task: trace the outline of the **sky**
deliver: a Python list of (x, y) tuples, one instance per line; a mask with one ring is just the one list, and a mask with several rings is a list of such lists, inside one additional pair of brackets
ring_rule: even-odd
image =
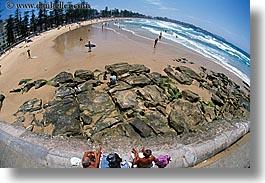
[[(91, 6), (91, 7), (99, 10), (104, 9), (107, 5), (109, 9), (117, 8), (130, 10), (141, 13), (146, 15), (166, 17), (177, 20), (193, 24), (219, 36), (221, 36), (229, 42), (249, 53), (250, 53), (250, 0), (86, 0)], [(5, 7), (7, 2), (20, 3), (33, 3), (45, 0), (0, 0), (0, 7), (5, 10), (2, 13), (2, 18), (7, 15), (14, 12), (15, 8), (9, 10)], [(70, 1), (74, 3), (80, 2), (80, 0), (61, 0), (66, 3)]]

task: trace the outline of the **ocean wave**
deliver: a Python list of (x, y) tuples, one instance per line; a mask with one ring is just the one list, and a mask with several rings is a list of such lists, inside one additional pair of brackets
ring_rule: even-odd
[[(233, 45), (228, 44), (221, 39), (213, 35), (205, 34), (208, 32), (202, 30), (197, 31), (191, 28), (184, 27), (173, 23), (158, 21), (156, 21), (156, 28), (153, 22), (151, 27), (149, 21), (147, 25), (142, 25), (142, 28), (154, 34), (158, 35), (161, 30), (165, 29), (168, 31), (163, 33), (163, 37), (169, 40), (183, 45), (209, 58), (213, 58), (217, 63), (236, 75), (242, 79), (250, 85), (250, 80), (248, 74), (243, 72), (243, 70), (249, 70), (250, 62), (250, 58), (243, 53)], [(175, 37), (178, 36), (178, 39)]]
[[(124, 21), (125, 25), (122, 29), (130, 32), (135, 35), (146, 39), (153, 40), (152, 35), (158, 36), (162, 32), (165, 39), (182, 45), (208, 58), (210, 58), (215, 62), (236, 75), (250, 85), (250, 73), (249, 69), (250, 63), (250, 58), (246, 54), (242, 52), (236, 47), (215, 35), (209, 33), (200, 29), (196, 30), (192, 28), (184, 26), (175, 23), (153, 20), (149, 20), (143, 19), (141, 20), (136, 20)], [(142, 34), (140, 28), (143, 31), (147, 31), (151, 33), (150, 37), (146, 37), (146, 33)], [(164, 41), (161, 42), (164, 44), (169, 44)]]

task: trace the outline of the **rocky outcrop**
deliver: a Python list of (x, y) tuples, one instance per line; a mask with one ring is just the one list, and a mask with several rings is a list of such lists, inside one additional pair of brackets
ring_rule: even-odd
[[(101, 85), (105, 82), (98, 77), (105, 72), (101, 71), (77, 70), (74, 74), (62, 72), (49, 81), (43, 80), (38, 80), (33, 83), (43, 87), (45, 83), (57, 87), (53, 100), (47, 103), (42, 106), (41, 99), (35, 99), (26, 102), (21, 106), (16, 114), (17, 118), (17, 123), (24, 123), (30, 114), (35, 116), (31, 118), (29, 125), (23, 125), (34, 132), (41, 128), (44, 133), (49, 128), (53, 136), (60, 135), (70, 137), (88, 138), (91, 142), (106, 143), (112, 140), (128, 142), (130, 144), (140, 144), (142, 140), (160, 138), (168, 139), (192, 133), (199, 133), (201, 129), (206, 127), (212, 124), (216, 121), (224, 119), (228, 121), (236, 119), (242, 119), (249, 118), (250, 102), (250, 98), (240, 88), (240, 87), (223, 74), (210, 71), (204, 68), (199, 74), (187, 67), (181, 66), (174, 68), (170, 66), (164, 69), (165, 75), (155, 72), (150, 73), (150, 69), (138, 64), (131, 65), (127, 63), (117, 63), (105, 67), (108, 73), (115, 73), (117, 76), (117, 83), (111, 86)], [(177, 87), (180, 85), (193, 85), (195, 80), (203, 90), (207, 90), (211, 95), (211, 99), (207, 100), (200, 96), (194, 91), (186, 89), (182, 91)], [(25, 86), (32, 81), (21, 81), (21, 85)]]
[(204, 123), (205, 119), (205, 118), (202, 111), (201, 110), (201, 105), (198, 103), (194, 104), (189, 102), (185, 100), (178, 100), (173, 103), (172, 102), (173, 111), (172, 109), (169, 115), (169, 124), (172, 128), (176, 130), (177, 134), (178, 133), (188, 132), (196, 129), (196, 125), (197, 126)]
[(116, 94), (113, 94), (113, 99), (120, 109), (121, 110), (133, 109), (134, 108), (138, 106), (137, 95), (134, 91), (130, 90), (125, 90), (127, 91), (118, 91), (114, 93)]
[(47, 126), (51, 124), (53, 125), (52, 135), (69, 135), (80, 134), (80, 113), (78, 104), (75, 100), (71, 98), (66, 98), (68, 99), (59, 100), (55, 102), (50, 106), (46, 108), (46, 110), (43, 115), (43, 122), (44, 126)]
[(110, 73), (116, 73), (117, 76), (120, 76), (126, 73), (132, 74), (134, 73), (138, 74), (139, 73), (149, 73), (150, 71), (151, 70), (143, 65), (136, 64), (130, 65), (127, 63), (116, 63), (118, 64), (114, 64), (105, 66), (105, 69)]
[(74, 75), (75, 79), (78, 79), (87, 81), (95, 78), (94, 73), (92, 71), (88, 70), (79, 70), (75, 71)]
[(46, 85), (48, 82), (47, 80), (41, 79), (34, 81), (31, 80), (33, 79), (23, 79), (17, 84), (21, 87), (19, 88), (17, 88), (10, 91), (10, 93), (16, 93), (21, 92), (23, 93), (21, 94), (26, 93), (34, 87), (36, 89), (38, 89)]
[(52, 86), (59, 86), (60, 84), (71, 83), (73, 82), (73, 74), (71, 73), (66, 72), (62, 72), (60, 73), (50, 80)]
[(198, 102), (200, 98), (201, 97), (197, 94), (189, 90), (183, 90), (182, 93), (182, 97), (186, 100), (193, 103), (196, 102)]
[(40, 99), (34, 98), (34, 99), (27, 101), (21, 105), (17, 112), (15, 114), (23, 113), (24, 114), (28, 112), (32, 112), (37, 111), (42, 109), (42, 100)]
[(198, 74), (194, 71), (188, 67), (184, 66), (178, 66), (180, 67), (176, 67), (176, 70), (182, 73), (183, 74), (190, 76), (191, 78), (196, 80), (199, 81), (203, 81), (203, 80), (199, 74)]

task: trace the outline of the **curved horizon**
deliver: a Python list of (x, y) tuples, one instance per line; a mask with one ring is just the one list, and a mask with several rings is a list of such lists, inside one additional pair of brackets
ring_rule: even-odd
[[(138, 12), (147, 16), (154, 16), (168, 17), (168, 18), (184, 22), (194, 25), (210, 32), (223, 38), (228, 42), (234, 45), (250, 55), (250, 4), (249, 0), (222, 0), (221, 2), (218, 0), (203, 0), (199, 1), (193, 0), (186, 0), (184, 1), (180, 0), (176, 2), (167, 0), (139, 0), (125, 3), (121, 0), (100, 0), (93, 2), (89, 2), (92, 8), (96, 9), (99, 11), (104, 9), (107, 7), (112, 10), (116, 8), (121, 10), (126, 9), (134, 12)], [(6, 9), (6, 2), (19, 3), (36, 3), (40, 0), (27, 1), (15, 0), (9, 0), (0, 2), (0, 8), (3, 19), (6, 19), (10, 14), (14, 14), (16, 8)], [(72, 0), (73, 3), (80, 3), (80, 0)], [(46, 2), (53, 2), (53, 0), (46, 0)], [(62, 2), (66, 2), (62, 0)]]

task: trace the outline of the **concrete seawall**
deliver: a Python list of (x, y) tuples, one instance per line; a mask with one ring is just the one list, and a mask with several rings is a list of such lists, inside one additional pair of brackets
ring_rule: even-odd
[[(0, 167), (3, 168), (72, 168), (71, 161), (70, 161), (72, 157), (82, 158), (83, 152), (88, 149), (85, 143), (77, 140), (68, 140), (57, 138), (51, 139), (44, 135), (37, 135), (26, 130), (25, 128), (0, 121)], [(214, 138), (201, 143), (191, 144), (187, 145), (179, 144), (172, 150), (166, 152), (162, 151), (155, 151), (152, 153), (156, 156), (162, 154), (168, 154), (171, 156), (172, 160), (168, 166), (168, 168), (188, 167), (192, 167), (206, 160), (229, 147), (250, 131), (250, 121), (243, 121), (235, 124), (235, 128), (232, 130), (224, 132)], [(246, 167), (249, 159), (249, 141), (240, 147), (235, 152), (223, 157), (223, 159), (200, 167)], [(122, 158), (129, 160), (130, 158), (130, 154), (128, 151), (128, 154), (122, 155)], [(233, 159), (232, 164), (229, 164), (231, 158)], [(241, 162), (241, 163), (237, 163), (237, 157)], [(245, 163), (242, 162), (243, 159)]]

